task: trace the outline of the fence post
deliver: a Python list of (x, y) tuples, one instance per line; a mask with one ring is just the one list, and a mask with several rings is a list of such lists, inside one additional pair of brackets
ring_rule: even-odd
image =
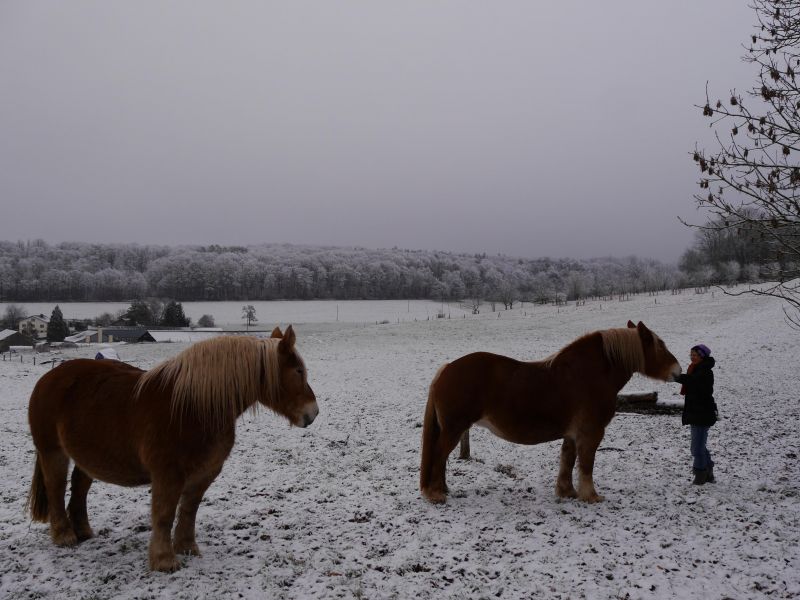
[(460, 451), (459, 458), (465, 460), (470, 458), (470, 448), (469, 429), (467, 429), (462, 435), (460, 442)]

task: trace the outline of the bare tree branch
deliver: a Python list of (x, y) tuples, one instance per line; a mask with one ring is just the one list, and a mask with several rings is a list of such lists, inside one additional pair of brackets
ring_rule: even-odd
[(800, 325), (800, 218), (800, 90), (795, 69), (800, 69), (800, 0), (753, 0), (751, 7), (755, 10), (757, 24), (743, 59), (757, 69), (756, 85), (743, 95), (732, 89), (728, 100), (713, 100), (706, 85), (706, 104), (699, 107), (710, 120), (716, 136), (717, 150), (709, 151), (696, 149), (692, 155), (700, 170), (699, 192), (693, 197), (711, 218), (703, 225), (682, 222), (707, 236), (736, 233), (758, 249), (754, 252), (762, 266), (762, 275), (775, 282), (771, 287), (749, 290), (745, 293), (778, 297), (789, 303), (786, 313), (790, 323)]

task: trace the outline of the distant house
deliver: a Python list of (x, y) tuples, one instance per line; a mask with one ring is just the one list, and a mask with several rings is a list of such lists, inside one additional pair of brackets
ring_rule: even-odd
[(8, 352), (11, 346), (26, 346), (33, 347), (34, 341), (32, 338), (20, 332), (8, 329), (0, 330), (0, 352)]
[(95, 343), (102, 343), (123, 342), (134, 343), (148, 341), (154, 341), (149, 335), (146, 327), (134, 326), (108, 326), (110, 327), (99, 328), (86, 340)]
[(18, 331), (23, 334), (36, 338), (46, 337), (47, 333), (47, 327), (49, 323), (49, 319), (42, 314), (38, 315), (33, 315), (20, 320), (18, 326)]

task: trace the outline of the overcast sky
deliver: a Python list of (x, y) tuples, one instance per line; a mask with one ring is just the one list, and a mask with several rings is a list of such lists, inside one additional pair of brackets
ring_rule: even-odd
[(755, 19), (745, 0), (452, 1), (114, 2), (52, 2), (1, 0), (0, 9), (0, 238), (167, 244), (252, 244), (264, 242), (427, 249), (578, 258), (632, 254), (675, 262), (694, 237), (676, 218), (702, 221), (692, 198), (699, 175), (689, 156), (697, 141), (709, 140), (708, 122), (694, 105), (704, 102), (706, 80), (716, 98), (753, 85), (754, 72), (739, 60)]

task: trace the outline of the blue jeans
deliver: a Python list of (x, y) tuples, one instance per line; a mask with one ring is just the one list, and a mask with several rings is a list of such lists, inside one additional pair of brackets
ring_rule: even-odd
[(706, 446), (708, 434), (710, 428), (705, 426), (690, 425), (691, 435), (691, 453), (693, 457), (693, 468), (699, 470), (704, 470), (714, 465), (709, 452)]

